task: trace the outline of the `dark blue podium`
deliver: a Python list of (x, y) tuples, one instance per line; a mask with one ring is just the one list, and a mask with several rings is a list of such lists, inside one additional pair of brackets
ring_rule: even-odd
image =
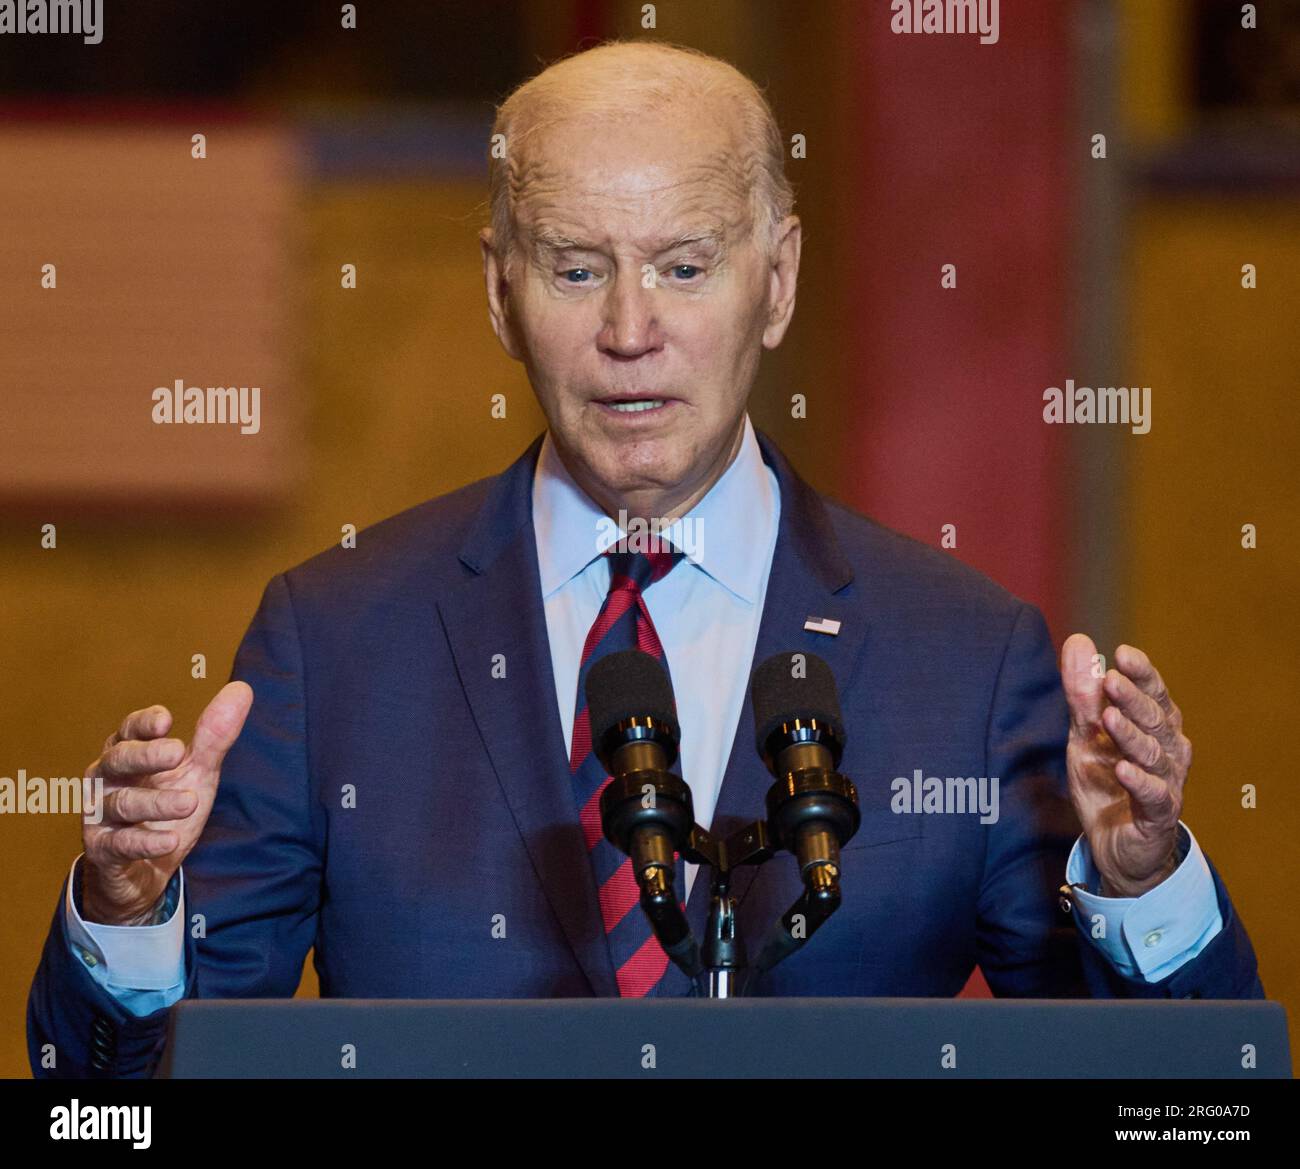
[(185, 1000), (173, 1007), (159, 1076), (259, 1078), (639, 1078), (656, 1077), (789, 1078), (1290, 1078), (1287, 1020), (1282, 1004), (1266, 1001), (968, 1000), (852, 998), (741, 998), (737, 999), (355, 1000)]

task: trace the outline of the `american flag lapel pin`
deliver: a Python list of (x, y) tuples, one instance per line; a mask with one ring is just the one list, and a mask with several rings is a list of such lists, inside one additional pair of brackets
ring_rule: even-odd
[(806, 619), (803, 627), (805, 631), (836, 636), (840, 632), (841, 624), (840, 620), (810, 616)]

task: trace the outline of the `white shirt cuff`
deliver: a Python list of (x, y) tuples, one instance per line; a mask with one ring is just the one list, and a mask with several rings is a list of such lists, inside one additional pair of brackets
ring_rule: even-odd
[[(1170, 876), (1138, 898), (1104, 897), (1080, 888), (1073, 889), (1075, 903), (1081, 916), (1080, 927), (1092, 943), (1124, 974), (1151, 982), (1160, 981), (1197, 955), (1223, 927), (1213, 878), (1197, 841), (1180, 820), (1178, 842), (1180, 864)], [(1079, 836), (1067, 862), (1067, 880), (1071, 885), (1084, 884), (1094, 891), (1102, 884), (1085, 836)], [(1099, 922), (1105, 931), (1098, 935)]]
[(100, 967), (98, 980), (111, 988), (142, 990), (164, 990), (184, 983), (184, 870), (179, 871), (179, 893), (176, 908), (166, 922), (155, 926), (116, 926), (83, 921), (77, 909), (73, 892), (80, 855), (73, 863), (67, 885), (66, 904), (66, 921), (68, 936), (74, 950), (89, 968)]

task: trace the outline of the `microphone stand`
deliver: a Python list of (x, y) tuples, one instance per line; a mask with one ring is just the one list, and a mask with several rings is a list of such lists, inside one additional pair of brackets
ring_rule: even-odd
[[(746, 995), (757, 977), (801, 948), (817, 929), (835, 912), (841, 902), (837, 843), (830, 832), (823, 842), (831, 858), (815, 860), (803, 873), (804, 892), (773, 925), (755, 963), (750, 966), (744, 941), (738, 929), (735, 900), (731, 893), (731, 872), (743, 865), (762, 865), (784, 849), (773, 841), (767, 820), (756, 820), (718, 841), (696, 823), (681, 854), (687, 861), (711, 868), (710, 900), (704, 939), (700, 950), (702, 969), (694, 971), (681, 967), (693, 977), (692, 996), (727, 999)], [(846, 779), (845, 797), (852, 799), (856, 809), (856, 793)], [(818, 821), (811, 821), (802, 831), (825, 831)], [(769, 793), (769, 807), (779, 794)]]
[[(606, 838), (632, 857), (642, 908), (667, 956), (692, 980), (692, 995), (724, 999), (744, 995), (755, 978), (799, 950), (841, 903), (839, 849), (855, 832), (861, 822), (855, 785), (801, 741), (780, 754), (776, 781), (766, 794), (767, 818), (747, 824), (720, 841), (694, 821), (689, 785), (661, 766), (643, 731), (641, 739), (623, 745), (615, 774), (600, 795), (602, 826)], [(731, 872), (743, 865), (761, 865), (783, 850), (799, 858), (804, 892), (773, 925), (753, 967), (749, 965), (731, 890)], [(677, 897), (673, 873), (674, 850), (689, 862), (711, 868), (710, 904), (703, 947), (698, 945)], [(799, 736), (818, 731), (814, 725), (795, 729)]]

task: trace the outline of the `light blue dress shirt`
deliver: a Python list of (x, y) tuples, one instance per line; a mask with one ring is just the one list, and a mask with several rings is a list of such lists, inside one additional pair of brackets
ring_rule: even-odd
[[(697, 822), (710, 827), (748, 686), (747, 669), (719, 669), (719, 664), (752, 662), (779, 525), (779, 486), (774, 472), (764, 463), (748, 416), (742, 444), (732, 463), (696, 507), (662, 535), (687, 554), (671, 572), (646, 591), (645, 600), (669, 663), (682, 726), (682, 774), (690, 784)], [(582, 646), (608, 591), (609, 565), (601, 553), (619, 538), (617, 529), (575, 483), (555, 451), (548, 432), (541, 449), (533, 487), (533, 519), (554, 682), (567, 753), (571, 738)], [(1195, 838), (1180, 824), (1180, 865), (1170, 877), (1140, 898), (1105, 898), (1076, 888), (1076, 922), (1085, 935), (1122, 974), (1156, 983), (1196, 956), (1223, 927), (1211, 875)], [(65, 917), (67, 939), (94, 979), (134, 1014), (145, 1015), (180, 999), (184, 989), (184, 883), (179, 872), (168, 888), (169, 918), (157, 926), (115, 927), (82, 921), (69, 886)], [(1101, 882), (1082, 836), (1068, 857), (1067, 881), (1096, 890)], [(699, 866), (687, 863), (685, 901)]]
[(146, 1016), (183, 998), (186, 977), (184, 955), (184, 881), (182, 869), (174, 875), (165, 892), (164, 923), (154, 926), (114, 926), (83, 921), (74, 898), (80, 855), (73, 863), (68, 882), (64, 920), (66, 937), (75, 954), (79, 956), (92, 979), (137, 1016)]
[[(748, 687), (748, 669), (719, 669), (719, 664), (752, 662), (779, 524), (779, 486), (774, 472), (764, 462), (748, 416), (741, 448), (722, 476), (691, 512), (663, 532), (663, 537), (687, 554), (670, 573), (645, 591), (645, 602), (665, 652), (681, 719), (681, 773), (690, 785), (697, 823), (710, 826)], [(533, 486), (533, 509), (541, 583), (557, 698), (566, 746), (570, 748), (582, 647), (609, 590), (610, 569), (602, 552), (620, 537), (601, 509), (575, 484), (546, 434)], [(687, 899), (698, 865), (685, 864)]]

